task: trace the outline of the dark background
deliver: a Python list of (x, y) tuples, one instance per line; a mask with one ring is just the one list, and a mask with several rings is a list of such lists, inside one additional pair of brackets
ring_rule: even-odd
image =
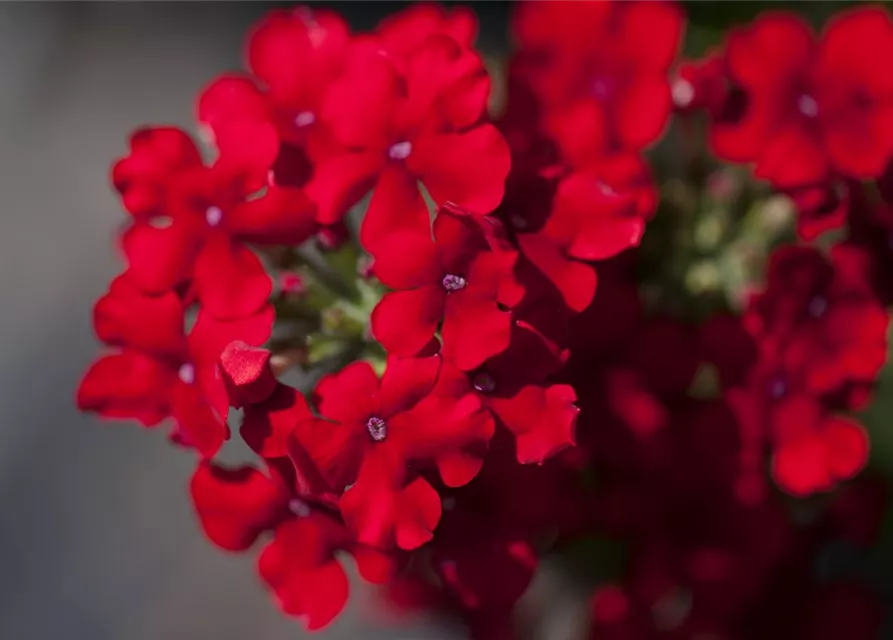
[[(299, 626), (277, 614), (255, 576), (252, 556), (223, 555), (204, 540), (193, 518), (186, 490), (195, 459), (172, 449), (161, 431), (148, 432), (133, 425), (101, 424), (74, 411), (73, 396), (81, 375), (98, 351), (90, 324), (92, 305), (121, 267), (110, 241), (114, 229), (126, 219), (107, 181), (110, 161), (124, 153), (127, 134), (138, 125), (170, 123), (192, 128), (193, 102), (200, 88), (219, 72), (240, 67), (243, 36), (248, 26), (274, 4), (268, 3), (0, 3), (0, 322), (2, 363), (0, 389), (0, 640), (274, 639), (302, 637)], [(415, 620), (387, 632), (383, 621), (370, 622), (368, 597), (352, 598), (347, 613), (322, 638), (447, 638), (460, 636), (424, 620)], [(557, 640), (573, 637), (581, 619), (582, 602), (565, 591), (547, 569), (534, 587), (537, 602), (549, 612), (544, 635)], [(486, 56), (506, 51), (508, 6), (500, 2), (475, 3), (481, 24), (480, 45)], [(341, 3), (336, 5), (356, 29), (367, 29), (402, 5), (395, 2)], [(754, 14), (757, 3), (695, 3), (695, 12), (708, 22), (723, 12)]]

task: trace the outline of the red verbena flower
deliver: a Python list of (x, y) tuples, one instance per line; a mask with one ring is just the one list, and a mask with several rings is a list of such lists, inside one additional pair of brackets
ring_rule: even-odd
[(107, 294), (97, 302), (94, 313), (94, 326), (99, 339), (120, 350), (98, 359), (85, 374), (76, 395), (80, 410), (93, 411), (106, 418), (130, 418), (152, 426), (171, 416), (176, 424), (171, 437), (180, 444), (194, 448), (205, 457), (213, 456), (228, 436), (226, 393), (216, 367), (216, 361), (226, 345), (235, 338), (260, 345), (270, 336), (273, 320), (273, 309), (268, 305), (252, 316), (234, 321), (222, 322), (201, 311), (187, 337), (184, 331), (184, 304), (173, 291), (152, 297), (142, 294), (126, 273), (114, 280)]
[(192, 165), (167, 176), (165, 218), (137, 222), (126, 231), (121, 240), (133, 280), (149, 293), (165, 292), (184, 282), (191, 282), (204, 309), (220, 319), (232, 319), (252, 315), (263, 307), (272, 290), (272, 284), (259, 259), (245, 246), (246, 242), (265, 244), (296, 244), (307, 238), (313, 230), (313, 205), (300, 189), (266, 186), (266, 176), (278, 152), (278, 138), (271, 126), (247, 121), (219, 128), (216, 138), (219, 156), (212, 166)]
[[(409, 357), (421, 351), (431, 341), (442, 321), (443, 356), (464, 370), (474, 369), (489, 357), (506, 349), (510, 339), (511, 314), (508, 310), (520, 301), (523, 290), (514, 278), (513, 271), (517, 254), (499, 234), (498, 222), (490, 219), (485, 220), (454, 208), (441, 208), (433, 223), (433, 236), (409, 231), (396, 232), (382, 239), (375, 253), (374, 274), (386, 285), (396, 290), (384, 295), (371, 315), (372, 333), (390, 353)], [(419, 196), (415, 201), (416, 208), (424, 209), (425, 205)]]
[(727, 41), (726, 64), (731, 84), (740, 94), (733, 97), (742, 104), (738, 117), (716, 121), (711, 129), (714, 151), (722, 158), (738, 162), (755, 162), (755, 174), (782, 188), (821, 184), (832, 172), (862, 178), (880, 175), (893, 151), (893, 81), (880, 61), (893, 53), (893, 25), (886, 11), (878, 7), (863, 7), (839, 14), (828, 25), (817, 42), (807, 23), (793, 13), (769, 13), (758, 17), (751, 25), (733, 30)]
[(320, 412), (327, 420), (311, 421), (299, 426), (294, 435), (308, 451), (332, 486), (339, 491), (352, 484), (340, 499), (340, 506), (345, 522), (361, 542), (380, 547), (389, 547), (394, 544), (404, 549), (414, 549), (429, 540), (440, 518), (441, 508), (439, 495), (419, 472), (427, 466), (436, 468), (446, 486), (460, 486), (470, 481), (480, 468), (483, 454), (493, 431), (493, 421), (472, 392), (438, 384), (441, 363), (439, 355), (424, 358), (408, 359), (389, 358), (387, 370), (380, 381), (368, 364), (358, 362), (322, 379), (315, 390)]

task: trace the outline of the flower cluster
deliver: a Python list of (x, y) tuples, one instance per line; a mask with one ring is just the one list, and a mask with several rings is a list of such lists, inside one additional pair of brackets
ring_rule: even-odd
[[(870, 438), (854, 413), (868, 407), (887, 353), (888, 305), (893, 299), (893, 76), (886, 74), (884, 52), (893, 53), (893, 22), (882, 8), (856, 8), (833, 18), (819, 37), (795, 14), (769, 13), (733, 30), (701, 59), (679, 60), (687, 19), (674, 2), (521, 2), (512, 16), (515, 39), (503, 109), (497, 111), (485, 60), (475, 48), (476, 17), (467, 9), (415, 4), (358, 35), (335, 12), (301, 7), (268, 13), (248, 34), (246, 70), (212, 80), (198, 97), (199, 144), (183, 129), (157, 125), (136, 130), (111, 176), (129, 219), (117, 239), (127, 266), (94, 307), (94, 331), (110, 351), (91, 364), (77, 392), (78, 407), (106, 418), (171, 425), (170, 439), (198, 457), (190, 494), (207, 539), (230, 552), (262, 547), (257, 570), (280, 608), (312, 630), (328, 626), (348, 601), (348, 580), (338, 556), (349, 552), (364, 580), (380, 585), (391, 607), (433, 609), (461, 617), (479, 638), (513, 638), (511, 615), (546, 551), (574, 557), (582, 543), (612, 556), (614, 569), (591, 566), (593, 638), (872, 638), (879, 620), (872, 592), (845, 580), (816, 580), (813, 566), (830, 539), (872, 545), (887, 496), (871, 477), (849, 482), (867, 465)], [(228, 467), (218, 454), (230, 438), (246, 444), (252, 460)], [(796, 242), (790, 240), (772, 207), (795, 211)]]

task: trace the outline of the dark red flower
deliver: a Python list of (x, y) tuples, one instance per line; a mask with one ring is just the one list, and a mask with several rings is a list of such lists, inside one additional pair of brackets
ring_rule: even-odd
[(474, 393), (437, 383), (441, 367), (439, 356), (413, 359), (389, 359), (387, 370), (380, 382), (369, 364), (358, 362), (322, 379), (315, 390), (320, 412), (327, 420), (310, 421), (300, 426), (294, 434), (315, 460), (332, 487), (339, 491), (350, 484), (339, 502), (346, 523), (359, 541), (381, 547), (398, 546), (405, 549), (414, 549), (429, 540), (440, 518), (440, 498), (428, 482), (412, 472), (427, 464), (436, 467), (446, 486), (460, 486), (473, 479), (481, 465), (481, 457), (493, 432), (493, 422)]
[(518, 69), (544, 105), (543, 125), (556, 141), (566, 159), (573, 165), (593, 159), (607, 150), (620, 148), (638, 150), (652, 143), (662, 132), (672, 111), (669, 75), (682, 35), (684, 20), (679, 7), (667, 2), (628, 3), (620, 2), (527, 2), (519, 5), (513, 26), (521, 46)]
[(716, 53), (709, 53), (704, 59), (683, 61), (677, 68), (671, 84), (671, 92), (673, 103), (677, 111), (681, 113), (689, 113), (704, 110), (711, 114), (717, 113), (722, 106), (727, 96), (728, 83), (725, 75), (723, 55)]
[(743, 104), (737, 117), (715, 122), (712, 131), (713, 148), (721, 158), (739, 162), (755, 162), (755, 174), (781, 188), (821, 184), (832, 172), (863, 178), (880, 175), (893, 152), (893, 82), (878, 61), (893, 52), (893, 24), (885, 10), (877, 7), (863, 7), (840, 14), (829, 23), (818, 42), (806, 22), (790, 13), (771, 13), (760, 16), (751, 25), (732, 31), (727, 42), (726, 63), (730, 80)]
[(576, 313), (588, 307), (595, 293), (597, 277), (591, 266), (580, 263), (607, 259), (639, 244), (647, 221), (656, 211), (657, 195), (648, 170), (639, 157), (632, 155), (618, 155), (590, 165), (569, 175), (560, 181), (552, 204), (552, 210), (543, 227), (533, 234), (518, 230), (517, 240), (523, 254), (557, 288), (568, 307)]
[[(523, 291), (512, 275), (517, 254), (497, 233), (496, 221), (481, 219), (458, 210), (442, 208), (433, 223), (433, 236), (408, 231), (396, 232), (382, 239), (377, 248), (373, 272), (384, 284), (396, 290), (385, 294), (372, 313), (371, 326), (373, 334), (389, 352), (402, 356), (416, 355), (429, 343), (442, 322), (443, 356), (464, 370), (474, 369), (489, 357), (507, 349), (510, 337), (511, 313), (507, 309), (519, 303)], [(425, 208), (421, 198), (417, 198), (416, 207)]]
[(795, 396), (784, 400), (773, 408), (770, 425), (774, 451), (772, 466), (772, 476), (776, 483), (787, 492), (799, 496), (830, 490), (840, 481), (852, 478), (864, 467), (868, 458), (869, 445), (866, 430), (855, 420), (827, 414), (817, 402), (807, 396)]
[(775, 251), (770, 259), (766, 290), (755, 297), (746, 315), (746, 325), (756, 340), (760, 352), (761, 367), (757, 374), (763, 376), (765, 388), (778, 386), (781, 392), (796, 388), (815, 395), (829, 394), (841, 390), (849, 384), (872, 384), (886, 359), (888, 316), (872, 292), (867, 275), (866, 255), (855, 247), (840, 245), (833, 248), (831, 263), (815, 249), (804, 247), (784, 247)]
[(127, 273), (113, 281), (108, 293), (95, 305), (94, 324), (100, 340), (119, 349), (114, 353), (100, 357), (85, 374), (77, 393), (78, 406), (82, 410), (95, 412), (106, 418), (131, 418), (151, 427), (168, 417), (174, 418), (175, 427), (171, 437), (180, 444), (194, 448), (205, 457), (213, 456), (228, 436), (226, 393), (216, 365), (217, 358), (227, 344), (236, 339), (260, 345), (269, 337), (273, 321), (273, 309), (268, 305), (251, 317), (229, 322), (219, 321), (201, 311), (188, 336), (184, 334), (184, 306), (176, 294), (169, 292), (154, 297), (146, 296), (133, 283)]
[(346, 209), (375, 186), (362, 229), (363, 246), (374, 252), (377, 239), (398, 228), (427, 229), (427, 217), (407, 215), (403, 208), (412, 206), (420, 181), (437, 205), (450, 201), (476, 213), (485, 214), (495, 209), (503, 197), (503, 184), (510, 165), (509, 150), (500, 133), (491, 124), (481, 124), (489, 91), (489, 80), (480, 57), (445, 35), (434, 35), (404, 61), (386, 52), (377, 38), (355, 40), (345, 73), (332, 87), (327, 97), (325, 117), (349, 153), (318, 165), (315, 180), (325, 184), (328, 202), (319, 199), (321, 223), (338, 221)]
[[(253, 314), (263, 307), (272, 290), (272, 284), (259, 260), (243, 243), (278, 244), (296, 244), (308, 237), (313, 229), (313, 206), (301, 190), (273, 186), (265, 187), (267, 173), (278, 151), (278, 137), (269, 125), (244, 122), (220, 127), (216, 139), (220, 155), (212, 166), (195, 165), (169, 176), (166, 207), (169, 220), (138, 222), (125, 232), (121, 241), (134, 280), (149, 293), (161, 293), (191, 279), (203, 308), (220, 319), (233, 319)], [(259, 188), (266, 191), (257, 196)]]

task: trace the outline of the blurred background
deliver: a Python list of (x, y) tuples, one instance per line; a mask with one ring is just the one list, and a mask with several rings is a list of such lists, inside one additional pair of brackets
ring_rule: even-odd
[[(272, 3), (1, 3), (0, 8), (0, 273), (2, 352), (0, 395), (5, 418), (0, 429), (0, 639), (141, 640), (203, 638), (255, 640), (302, 637), (300, 626), (278, 615), (256, 578), (252, 556), (226, 556), (206, 542), (193, 517), (185, 487), (194, 465), (192, 456), (175, 454), (161, 432), (150, 433), (130, 425), (102, 424), (75, 411), (72, 398), (81, 375), (98, 351), (90, 325), (92, 304), (122, 267), (109, 242), (114, 229), (125, 219), (107, 181), (110, 162), (124, 152), (127, 134), (140, 124), (175, 124), (194, 129), (192, 103), (203, 85), (221, 71), (240, 67), (244, 32)], [(462, 634), (428, 620), (404, 621), (395, 631), (387, 621), (372, 619), (367, 600), (360, 596), (322, 638), (364, 638), (455, 638)], [(550, 580), (548, 570), (534, 588), (550, 600), (551, 638), (574, 637), (574, 621), (583, 607)], [(506, 50), (509, 6), (501, 2), (475, 3), (481, 26), (480, 48), (490, 57)], [(367, 29), (402, 5), (394, 2), (340, 3), (338, 7), (355, 29)], [(753, 15), (762, 3), (722, 3), (724, 13)], [(719, 12), (716, 4), (695, 3), (695, 11), (706, 16)], [(891, 412), (882, 405), (875, 410), (875, 423)], [(893, 393), (882, 392), (883, 399), (893, 403)], [(827, 11), (816, 2), (815, 13)]]

